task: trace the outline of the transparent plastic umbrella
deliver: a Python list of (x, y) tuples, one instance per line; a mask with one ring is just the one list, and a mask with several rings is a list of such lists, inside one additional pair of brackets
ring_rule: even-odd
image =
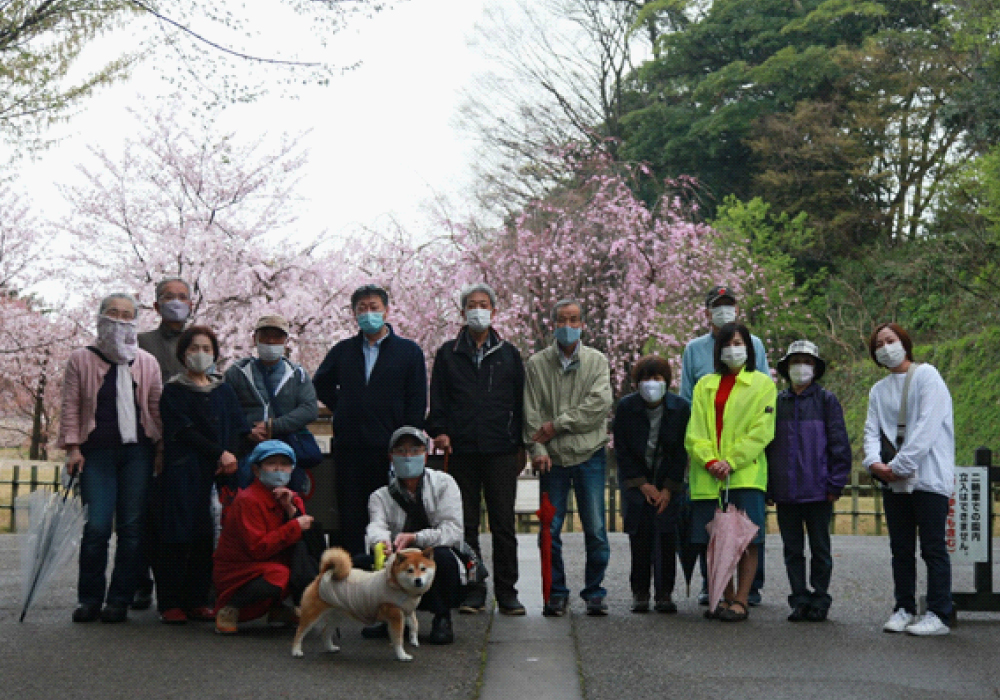
[(79, 550), (87, 510), (79, 498), (70, 497), (76, 477), (72, 478), (64, 491), (56, 492), (37, 490), (31, 493), (28, 498), (30, 517), (28, 532), (24, 537), (21, 554), (22, 588), (20, 622), (24, 621), (28, 609), (43, 593), (53, 577)]

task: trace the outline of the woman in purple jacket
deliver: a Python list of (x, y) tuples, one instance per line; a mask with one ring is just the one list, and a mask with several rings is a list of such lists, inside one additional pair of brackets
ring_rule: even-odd
[[(791, 386), (778, 394), (775, 439), (767, 449), (769, 472), (768, 497), (776, 504), (779, 529), (783, 540), (784, 559), (791, 589), (789, 622), (826, 620), (832, 599), (828, 592), (833, 563), (829, 530), (833, 507), (848, 479), (851, 467), (851, 449), (841, 406), (836, 396), (816, 383), (825, 373), (825, 365), (815, 344), (806, 340), (792, 342), (787, 353), (776, 365), (778, 372)], [(808, 534), (811, 559), (809, 582), (812, 592), (807, 584), (804, 550), (804, 531)]]

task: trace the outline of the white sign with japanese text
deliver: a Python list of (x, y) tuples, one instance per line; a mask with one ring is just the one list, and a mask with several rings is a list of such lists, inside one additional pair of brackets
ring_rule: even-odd
[(952, 562), (968, 564), (987, 561), (989, 540), (988, 517), (989, 475), (987, 467), (955, 467), (955, 489), (950, 501), (949, 513), (946, 528), (946, 538)]

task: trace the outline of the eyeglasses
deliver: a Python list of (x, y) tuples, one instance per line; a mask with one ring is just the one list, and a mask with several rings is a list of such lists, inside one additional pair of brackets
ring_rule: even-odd
[(159, 297), (158, 301), (165, 302), (175, 300), (186, 301), (190, 301), (190, 297), (185, 293), (173, 294), (175, 293), (164, 293)]

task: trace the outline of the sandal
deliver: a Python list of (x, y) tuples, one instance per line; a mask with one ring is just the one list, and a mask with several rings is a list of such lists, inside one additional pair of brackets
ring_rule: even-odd
[[(718, 615), (718, 619), (724, 622), (739, 622), (747, 620), (749, 616), (749, 611), (746, 604), (739, 601), (733, 601), (729, 606), (721, 611)], [(733, 607), (739, 606), (742, 612), (737, 612)]]
[(721, 600), (714, 609), (706, 610), (704, 614), (705, 619), (712, 620), (722, 619), (722, 614), (728, 610), (728, 606), (734, 602), (727, 600)]

